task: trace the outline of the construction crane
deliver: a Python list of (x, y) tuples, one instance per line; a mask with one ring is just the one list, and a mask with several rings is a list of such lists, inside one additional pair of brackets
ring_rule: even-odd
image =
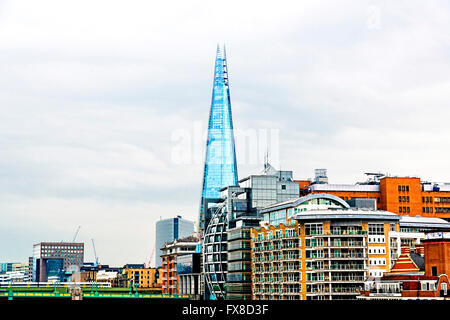
[(149, 260), (146, 266), (146, 268), (150, 268), (151, 267), (151, 263), (155, 252), (156, 244), (155, 244), (152, 250), (152, 252), (150, 256)]
[(77, 236), (81, 227), (82, 226), (78, 226), (78, 227), (74, 236), (72, 242), (75, 242)]
[(94, 239), (90, 239), (92, 240), (93, 248), (94, 252), (95, 262), (94, 266), (98, 266), (99, 262), (98, 263), (98, 258), (96, 252), (95, 246)]

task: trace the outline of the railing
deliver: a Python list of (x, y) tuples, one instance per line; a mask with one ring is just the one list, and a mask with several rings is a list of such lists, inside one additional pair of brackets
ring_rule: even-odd
[(299, 258), (299, 256), (297, 255), (289, 255), (291, 256), (286, 255), (284, 256), (282, 256), (282, 260), (298, 260)]
[(363, 235), (361, 236), (367, 235), (367, 231), (366, 230), (352, 231), (344, 231), (340, 230), (342, 231), (327, 231), (322, 234), (325, 235), (351, 235), (349, 236), (356, 235)]
[(351, 264), (347, 265), (330, 265), (328, 268), (328, 269), (333, 270), (362, 270), (366, 269), (366, 267), (365, 265), (355, 264)]
[[(399, 294), (403, 292), (399, 289), (392, 289), (388, 290), (384, 289), (370, 289), (370, 293), (387, 294)], [(417, 290), (412, 290), (415, 291)]]
[(339, 287), (332, 287), (331, 293), (359, 293), (359, 289), (357, 288)]
[(354, 258), (352, 259), (363, 258), (363, 259), (365, 258), (363, 253), (355, 254), (342, 253), (340, 254), (332, 254), (331, 253), (330, 258)]
[(347, 276), (339, 277), (333, 277), (332, 275), (331, 281), (336, 282), (341, 281), (343, 282), (354, 281), (362, 282), (366, 279), (363, 277), (351, 277)]
[(350, 242), (344, 241), (342, 242), (336, 243), (324, 244), (323, 247), (363, 247), (363, 242)]

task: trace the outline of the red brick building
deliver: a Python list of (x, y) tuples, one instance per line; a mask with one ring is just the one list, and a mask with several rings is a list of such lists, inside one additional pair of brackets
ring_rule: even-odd
[(161, 259), (162, 257), (162, 268), (160, 272), (162, 283), (162, 294), (179, 294), (180, 292), (178, 275), (177, 274), (177, 256), (180, 255), (195, 253), (195, 249), (199, 240), (196, 236), (190, 236), (171, 242), (165, 243), (165, 245), (161, 248), (162, 252)]
[(450, 220), (450, 184), (446, 183), (442, 184), (432, 183), (422, 181), (417, 177), (395, 177), (383, 176), (369, 182), (353, 184), (343, 184), (313, 183), (307, 180), (294, 180), (298, 183), (300, 195), (305, 195), (309, 193), (325, 193), (332, 194), (346, 200), (365, 198), (376, 199), (377, 210), (383, 210), (402, 215), (430, 217), (435, 217)]
[(427, 234), (426, 238), (423, 242), (423, 248), (419, 246), (415, 252), (411, 252), (410, 247), (402, 247), (402, 252), (390, 272), (385, 274), (379, 281), (375, 279), (369, 279), (362, 290), (359, 299), (391, 299), (414, 300), (450, 300), (449, 280), (450, 264), (450, 232), (442, 232), (438, 233)]

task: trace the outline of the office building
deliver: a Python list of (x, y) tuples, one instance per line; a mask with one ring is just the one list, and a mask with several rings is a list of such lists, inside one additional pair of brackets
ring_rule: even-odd
[(204, 167), (202, 189), (198, 222), (200, 235), (202, 236), (208, 224), (215, 207), (220, 198), (220, 194), (219, 190), (224, 187), (238, 185), (237, 165), (236, 160), (234, 134), (229, 86), (228, 71), (225, 48), (222, 53), (218, 46), (216, 56), (212, 97), (208, 126), (208, 133), (206, 145), (206, 153)]
[(13, 264), (16, 264), (14, 263), (9, 262), (11, 263), (6, 262), (8, 263), (0, 263), (0, 273), (12, 272), (13, 270), (12, 271), (13, 267)]
[(64, 278), (64, 271), (68, 270), (72, 267), (79, 267), (83, 265), (84, 257), (84, 243), (52, 242), (41, 242), (33, 246), (33, 281), (38, 282), (46, 282), (49, 277), (56, 277), (62, 281)]
[(176, 218), (163, 219), (156, 222), (156, 248), (155, 267), (161, 267), (162, 263), (161, 257), (162, 253), (161, 249), (165, 243), (172, 242), (175, 240), (186, 237), (194, 233), (194, 222), (184, 219), (180, 216), (174, 217)]
[(401, 215), (431, 217), (440, 218), (450, 220), (450, 183), (433, 183), (422, 181), (417, 177), (394, 177), (381, 174), (367, 173), (369, 177), (367, 181), (354, 184), (336, 184), (308, 182), (307, 180), (297, 180), (301, 194), (316, 193), (326, 193), (335, 195), (347, 200), (367, 198), (376, 200), (377, 209), (391, 212)]
[(267, 161), (261, 174), (249, 176), (239, 181), (239, 186), (230, 186), (221, 189), (217, 210), (212, 219), (205, 233), (203, 249), (206, 299), (247, 300), (251, 298), (250, 228), (258, 226), (260, 221), (259, 210), (265, 206), (298, 197), (299, 192), (297, 183), (292, 180), (292, 171), (280, 171), (273, 168)]
[(193, 235), (188, 237), (182, 238), (169, 243), (165, 243), (161, 250), (162, 250), (162, 267), (161, 271), (162, 289), (163, 294), (180, 294), (180, 286), (179, 279), (177, 273), (177, 260), (178, 256), (186, 255), (190, 255), (197, 252), (196, 248), (197, 249), (200, 239)]
[(179, 283), (178, 287), (180, 295), (188, 295), (191, 299), (196, 300), (200, 300), (202, 296), (201, 283), (201, 250), (198, 243), (194, 253), (185, 254), (181, 255), (177, 255), (176, 260), (177, 275)]

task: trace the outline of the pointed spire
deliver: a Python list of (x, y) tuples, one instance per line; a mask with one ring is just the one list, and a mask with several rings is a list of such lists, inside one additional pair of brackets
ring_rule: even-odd
[(222, 58), (222, 51), (221, 53), (219, 42), (217, 45), (216, 59), (221, 58)]

